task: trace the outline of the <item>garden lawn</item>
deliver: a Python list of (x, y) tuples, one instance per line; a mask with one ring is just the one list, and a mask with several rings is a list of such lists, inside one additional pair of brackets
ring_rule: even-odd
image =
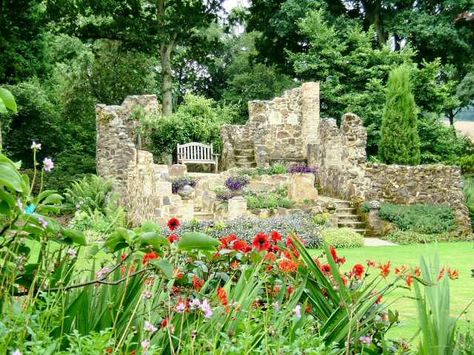
[[(342, 270), (347, 271), (355, 264), (360, 263), (365, 264), (367, 260), (372, 260), (382, 264), (390, 260), (392, 264), (392, 274), (395, 267), (402, 265), (414, 266), (419, 265), (420, 257), (431, 258), (438, 253), (440, 264), (460, 271), (459, 279), (450, 282), (451, 298), (451, 314), (456, 317), (460, 315), (466, 307), (474, 298), (474, 279), (471, 275), (471, 269), (474, 269), (474, 242), (455, 242), (451, 243), (441, 243), (380, 247), (367, 247), (347, 249), (338, 249), (338, 255), (346, 257), (347, 261)], [(417, 312), (415, 300), (408, 297), (414, 296), (414, 291), (400, 288), (383, 300), (385, 304), (392, 304), (389, 308), (400, 312), (400, 324), (389, 332), (389, 336), (398, 338), (402, 337), (409, 340), (416, 332), (418, 328), (417, 321)], [(474, 320), (474, 304), (460, 318), (466, 320)], [(313, 256), (321, 251), (313, 250)]]

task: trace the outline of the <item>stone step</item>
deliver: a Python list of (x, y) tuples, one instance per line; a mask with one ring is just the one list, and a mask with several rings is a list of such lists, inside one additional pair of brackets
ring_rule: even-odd
[(350, 218), (359, 219), (359, 216), (355, 214), (342, 214), (336, 213), (336, 216), (339, 218)]
[(242, 163), (244, 162), (238, 162), (237, 160), (236, 165), (237, 167), (246, 168), (251, 168), (256, 167), (256, 163), (254, 162), (248, 162)]
[(235, 155), (237, 156), (241, 155), (250, 156), (254, 156), (254, 149), (252, 148), (236, 148), (235, 151)]
[(255, 157), (254, 156), (240, 155), (236, 155), (235, 158), (237, 162), (253, 162), (255, 161)]
[[(365, 225), (365, 223), (363, 222), (342, 222), (338, 221), (338, 227), (347, 227), (351, 228), (364, 227)], [(361, 228), (360, 228), (358, 229), (363, 229)]]
[(356, 209), (352, 207), (343, 207), (339, 208), (339, 206), (336, 210), (336, 213), (347, 214), (354, 214), (356, 213)]
[(343, 223), (360, 222), (360, 220), (357, 216), (343, 217), (337, 216), (338, 221), (339, 223)]
[(366, 229), (353, 229), (354, 231), (360, 234), (365, 235), (366, 233)]
[(335, 203), (338, 209), (341, 208), (350, 208), (352, 207), (352, 203), (349, 201), (345, 201), (339, 200), (341, 201), (335, 201)]

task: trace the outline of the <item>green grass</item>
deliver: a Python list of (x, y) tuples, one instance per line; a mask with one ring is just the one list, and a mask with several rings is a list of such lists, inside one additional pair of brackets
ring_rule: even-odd
[[(344, 270), (351, 268), (356, 263), (364, 263), (368, 259), (378, 262), (385, 262), (390, 260), (392, 264), (392, 274), (394, 267), (402, 265), (414, 266), (419, 265), (420, 256), (429, 257), (438, 254), (442, 265), (459, 270), (460, 274), (459, 279), (450, 282), (451, 298), (451, 314), (456, 317), (460, 315), (468, 304), (474, 299), (474, 280), (471, 276), (471, 269), (474, 269), (474, 242), (456, 242), (455, 243), (423, 244), (383, 247), (368, 247), (348, 249), (338, 249), (338, 254), (347, 258)], [(389, 334), (390, 337), (410, 339), (416, 332), (418, 328), (416, 317), (416, 307), (415, 300), (410, 298), (414, 295), (414, 290), (398, 289), (393, 293), (384, 298), (384, 304), (391, 304), (390, 309), (400, 312), (400, 323), (398, 327), (392, 329)], [(474, 305), (460, 318), (466, 320), (474, 320)], [(312, 252), (316, 255), (319, 251), (315, 250)]]

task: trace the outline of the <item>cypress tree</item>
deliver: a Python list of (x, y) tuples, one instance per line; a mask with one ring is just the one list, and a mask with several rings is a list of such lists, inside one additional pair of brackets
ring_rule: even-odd
[(411, 88), (410, 75), (410, 67), (406, 64), (392, 70), (389, 76), (386, 93), (386, 100), (382, 120), (380, 148), (380, 157), (385, 163), (392, 164), (415, 165), (420, 164), (420, 141), (417, 128), (417, 115), (418, 111)]

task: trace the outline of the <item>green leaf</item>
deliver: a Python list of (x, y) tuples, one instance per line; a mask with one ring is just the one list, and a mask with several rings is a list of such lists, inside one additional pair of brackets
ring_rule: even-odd
[(219, 241), (203, 233), (193, 232), (185, 233), (181, 236), (180, 242), (179, 240), (178, 244), (178, 248), (181, 250), (194, 250), (192, 249), (201, 250), (214, 250), (220, 244)]
[(6, 108), (15, 113), (17, 112), (17, 106), (14, 98), (10, 91), (4, 88), (0, 88), (0, 102), (3, 102), (3, 104)]
[(68, 229), (63, 229), (62, 233), (64, 237), (62, 240), (68, 244), (74, 244), (81, 245), (85, 246), (87, 244), (85, 236), (82, 232), (76, 230)]
[(129, 245), (130, 238), (128, 229), (122, 228), (118, 228), (117, 230), (110, 234), (110, 235), (107, 239), (104, 244), (104, 247), (113, 252), (117, 251), (126, 247)]
[(5, 162), (0, 160), (0, 185), (5, 186), (10, 189), (19, 192), (23, 192), (21, 175), (18, 173), (12, 163)]
[(141, 245), (142, 246), (152, 246), (154, 250), (158, 251), (162, 245), (168, 245), (169, 243), (168, 239), (167, 239), (161, 235), (155, 232), (147, 232), (139, 235), (138, 240), (138, 241)]
[(4, 113), (4, 114), (8, 112), (8, 111), (2, 99), (0, 97), (0, 113)]
[(171, 279), (173, 277), (173, 273), (174, 269), (173, 265), (166, 260), (162, 259), (157, 259), (159, 260), (154, 260), (150, 263), (153, 265), (157, 267), (164, 275), (167, 279)]

